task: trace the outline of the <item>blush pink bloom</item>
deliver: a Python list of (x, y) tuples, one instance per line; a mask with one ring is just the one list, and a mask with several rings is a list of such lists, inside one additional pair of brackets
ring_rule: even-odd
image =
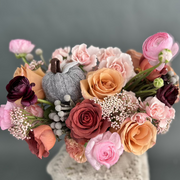
[(25, 110), (33, 115), (37, 117), (43, 117), (43, 113), (44, 113), (41, 107), (36, 104), (26, 107), (26, 109)]
[(15, 107), (16, 107), (18, 106), (14, 103), (10, 103), (12, 102), (7, 101), (6, 105), (1, 105), (0, 108), (0, 126), (2, 130), (5, 130), (11, 127), (12, 126), (11, 122), (11, 118), (10, 114), (11, 110)]
[(99, 63), (100, 62), (103, 60), (107, 60), (108, 57), (117, 57), (121, 54), (121, 50), (118, 48), (116, 47), (112, 48), (114, 47), (109, 47), (105, 49), (103, 48), (100, 49), (97, 55)]
[[(159, 53), (165, 49), (167, 49), (171, 50), (172, 54), (172, 58), (173, 57), (178, 53), (179, 47), (177, 43), (174, 43), (173, 37), (167, 33), (165, 32), (159, 32), (147, 38), (144, 42), (142, 48), (144, 57), (147, 59), (148, 59), (149, 63), (153, 66), (157, 65), (159, 62)], [(163, 67), (164, 67), (165, 63), (163, 63), (156, 69), (160, 71)]]
[(120, 138), (119, 134), (115, 132), (113, 133), (112, 133), (109, 131), (108, 131), (103, 134), (100, 134), (98, 135), (94, 138), (90, 139), (86, 147), (85, 154), (87, 159), (92, 166), (97, 170), (99, 170), (102, 165), (104, 165), (108, 168), (109, 168), (117, 162), (124, 149), (122, 144)]
[(29, 53), (34, 49), (35, 45), (30, 42), (30, 41), (22, 39), (14, 39), (16, 40), (11, 40), (9, 44), (9, 49), (12, 53), (19, 54), (23, 54), (23, 53), (27, 54)]
[(81, 65), (83, 65), (83, 69), (88, 72), (94, 67), (97, 65), (97, 54), (99, 50), (99, 48), (92, 46), (91, 45), (88, 49), (86, 44), (80, 44), (82, 45), (77, 45), (72, 48), (72, 60), (77, 62)]
[(63, 57), (68, 58), (69, 58), (70, 49), (69, 45), (68, 47), (60, 48), (55, 50), (52, 54), (52, 59), (55, 58), (59, 59), (61, 63), (63, 61)]
[(113, 56), (109, 57), (105, 60), (102, 60), (99, 65), (99, 69), (104, 68), (102, 67), (114, 69), (121, 73), (124, 79), (124, 83), (123, 86), (133, 77), (136, 75), (134, 71), (134, 67), (132, 61), (131, 56), (125, 53), (121, 53), (117, 58), (117, 56)]
[(149, 117), (146, 113), (135, 113), (135, 114), (131, 116), (131, 121), (136, 122), (140, 125), (144, 124), (148, 119), (151, 123), (152, 119), (153, 118)]
[(67, 134), (65, 137), (66, 150), (69, 154), (71, 158), (73, 158), (76, 162), (81, 163), (83, 163), (87, 161), (87, 159), (85, 155), (85, 146), (78, 143), (73, 139), (69, 137), (68, 136)]

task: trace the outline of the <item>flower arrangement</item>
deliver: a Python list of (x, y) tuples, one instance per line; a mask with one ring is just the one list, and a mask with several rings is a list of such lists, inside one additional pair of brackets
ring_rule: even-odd
[(52, 54), (52, 58), (47, 65), (44, 59), (42, 49), (36, 49), (35, 53), (40, 56), (40, 60), (36, 61), (31, 53), (35, 46), (30, 41), (19, 39), (12, 40), (9, 45), (9, 50), (15, 54), (16, 58), (23, 60), (24, 64), (14, 72), (13, 79), (9, 81), (6, 87), (7, 93), (7, 104), (0, 106), (0, 126), (2, 130), (8, 130), (12, 135), (18, 139), (25, 140), (29, 146), (30, 151), (39, 158), (48, 157), (50, 149), (54, 146), (56, 139), (60, 140), (60, 137), (65, 133), (65, 139), (66, 149), (70, 156), (72, 158), (79, 163), (83, 163), (87, 161), (97, 170), (104, 164), (108, 169), (117, 162), (124, 151), (137, 155), (141, 155), (156, 144), (156, 135), (165, 133), (169, 130), (170, 124), (175, 117), (175, 109), (171, 106), (179, 100), (179, 77), (170, 66), (169, 62), (177, 55), (179, 48), (178, 44), (174, 42), (173, 37), (165, 32), (159, 32), (147, 38), (144, 42), (142, 48), (142, 54), (133, 50), (128, 50), (125, 54), (118, 48), (109, 47), (105, 49), (92, 46), (89, 47), (85, 44), (77, 45), (72, 48), (68, 47), (56, 49)]

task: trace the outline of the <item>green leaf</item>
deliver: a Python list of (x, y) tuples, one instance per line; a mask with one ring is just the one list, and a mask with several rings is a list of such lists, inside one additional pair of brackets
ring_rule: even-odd
[(54, 110), (54, 107), (51, 106), (47, 108), (44, 112), (44, 118), (45, 118), (49, 119), (49, 115), (51, 112), (51, 110)]

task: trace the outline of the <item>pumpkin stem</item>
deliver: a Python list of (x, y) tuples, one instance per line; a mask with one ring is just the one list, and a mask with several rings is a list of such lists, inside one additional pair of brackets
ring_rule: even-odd
[(51, 61), (51, 73), (52, 71), (55, 75), (58, 71), (59, 72), (61, 73), (60, 65), (60, 62), (57, 58), (53, 58)]

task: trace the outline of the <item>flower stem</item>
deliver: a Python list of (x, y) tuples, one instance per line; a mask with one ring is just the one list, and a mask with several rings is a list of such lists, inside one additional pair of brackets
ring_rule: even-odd
[(21, 57), (24, 62), (25, 63), (29, 64), (25, 58), (26, 57)]
[(47, 68), (48, 66), (42, 54), (41, 53), (40, 57), (44, 63)]
[(54, 106), (53, 103), (50, 102), (46, 100), (40, 99), (38, 99), (37, 102), (47, 104), (53, 106)]

